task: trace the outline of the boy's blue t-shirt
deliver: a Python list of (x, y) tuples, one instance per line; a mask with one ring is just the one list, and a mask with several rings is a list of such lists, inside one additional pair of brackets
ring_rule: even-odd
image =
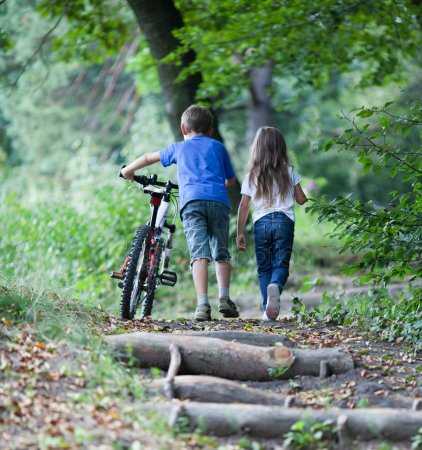
[(232, 178), (235, 174), (227, 151), (222, 143), (207, 136), (202, 135), (198, 135), (184, 141), (175, 143), (160, 152), (160, 160), (162, 165), (166, 167), (172, 164), (177, 164), (177, 170), (179, 189), (180, 211), (189, 202), (195, 200), (208, 200), (220, 202), (230, 206), (227, 190), (225, 186), (225, 180)]

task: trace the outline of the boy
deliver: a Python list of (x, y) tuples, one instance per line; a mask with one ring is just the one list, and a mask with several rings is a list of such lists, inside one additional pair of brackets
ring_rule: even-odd
[(240, 316), (236, 306), (230, 299), (229, 292), (231, 269), (228, 247), (229, 219), (229, 203), (227, 188), (236, 184), (236, 177), (227, 151), (222, 143), (211, 138), (213, 119), (211, 112), (204, 107), (192, 105), (183, 112), (181, 119), (181, 131), (185, 140), (174, 144), (159, 152), (148, 153), (137, 159), (123, 169), (121, 174), (128, 179), (132, 179), (136, 171), (159, 161), (165, 167), (177, 163), (181, 217), (191, 257), (192, 274), (197, 297), (197, 306), (193, 318), (198, 321), (211, 321), (211, 310), (208, 299), (208, 265), (213, 259), (216, 263), (216, 272), (219, 290), (219, 311), (226, 319)]

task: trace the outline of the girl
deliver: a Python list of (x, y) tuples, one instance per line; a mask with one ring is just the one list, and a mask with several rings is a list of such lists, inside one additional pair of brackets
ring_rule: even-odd
[(255, 247), (258, 275), (262, 300), (263, 320), (276, 320), (280, 310), (280, 295), (289, 275), (289, 264), (292, 250), (294, 234), (294, 201), (300, 204), (304, 204), (308, 200), (300, 185), (301, 178), (289, 164), (285, 140), (279, 130), (273, 127), (262, 127), (257, 132), (252, 145), (249, 166), (249, 172), (243, 181), (241, 190), (242, 196), (238, 212), (237, 235), (237, 248), (242, 251), (246, 250), (245, 225), (247, 220), (250, 202), (252, 201), (254, 229)]

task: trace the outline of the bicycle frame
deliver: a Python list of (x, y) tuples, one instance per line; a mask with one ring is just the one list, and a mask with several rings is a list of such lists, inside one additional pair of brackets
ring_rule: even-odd
[(159, 232), (161, 231), (165, 225), (166, 220), (168, 211), (170, 206), (169, 199), (165, 199), (166, 194), (156, 193), (151, 193), (151, 199), (150, 203), (153, 209), (149, 225), (153, 229)]

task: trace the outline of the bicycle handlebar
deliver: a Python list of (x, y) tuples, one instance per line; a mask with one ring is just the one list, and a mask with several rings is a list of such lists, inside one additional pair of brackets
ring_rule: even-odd
[[(157, 176), (155, 173), (154, 175), (148, 176), (141, 175), (141, 176), (137, 175), (134, 175), (133, 180), (143, 186), (154, 185), (152, 186), (164, 187), (168, 187), (172, 189), (178, 189), (178, 184), (171, 182), (170, 180), (166, 182), (160, 181), (158, 181)], [(119, 177), (124, 178), (120, 169), (119, 176)], [(125, 165), (121, 167), (122, 170), (125, 166)]]

